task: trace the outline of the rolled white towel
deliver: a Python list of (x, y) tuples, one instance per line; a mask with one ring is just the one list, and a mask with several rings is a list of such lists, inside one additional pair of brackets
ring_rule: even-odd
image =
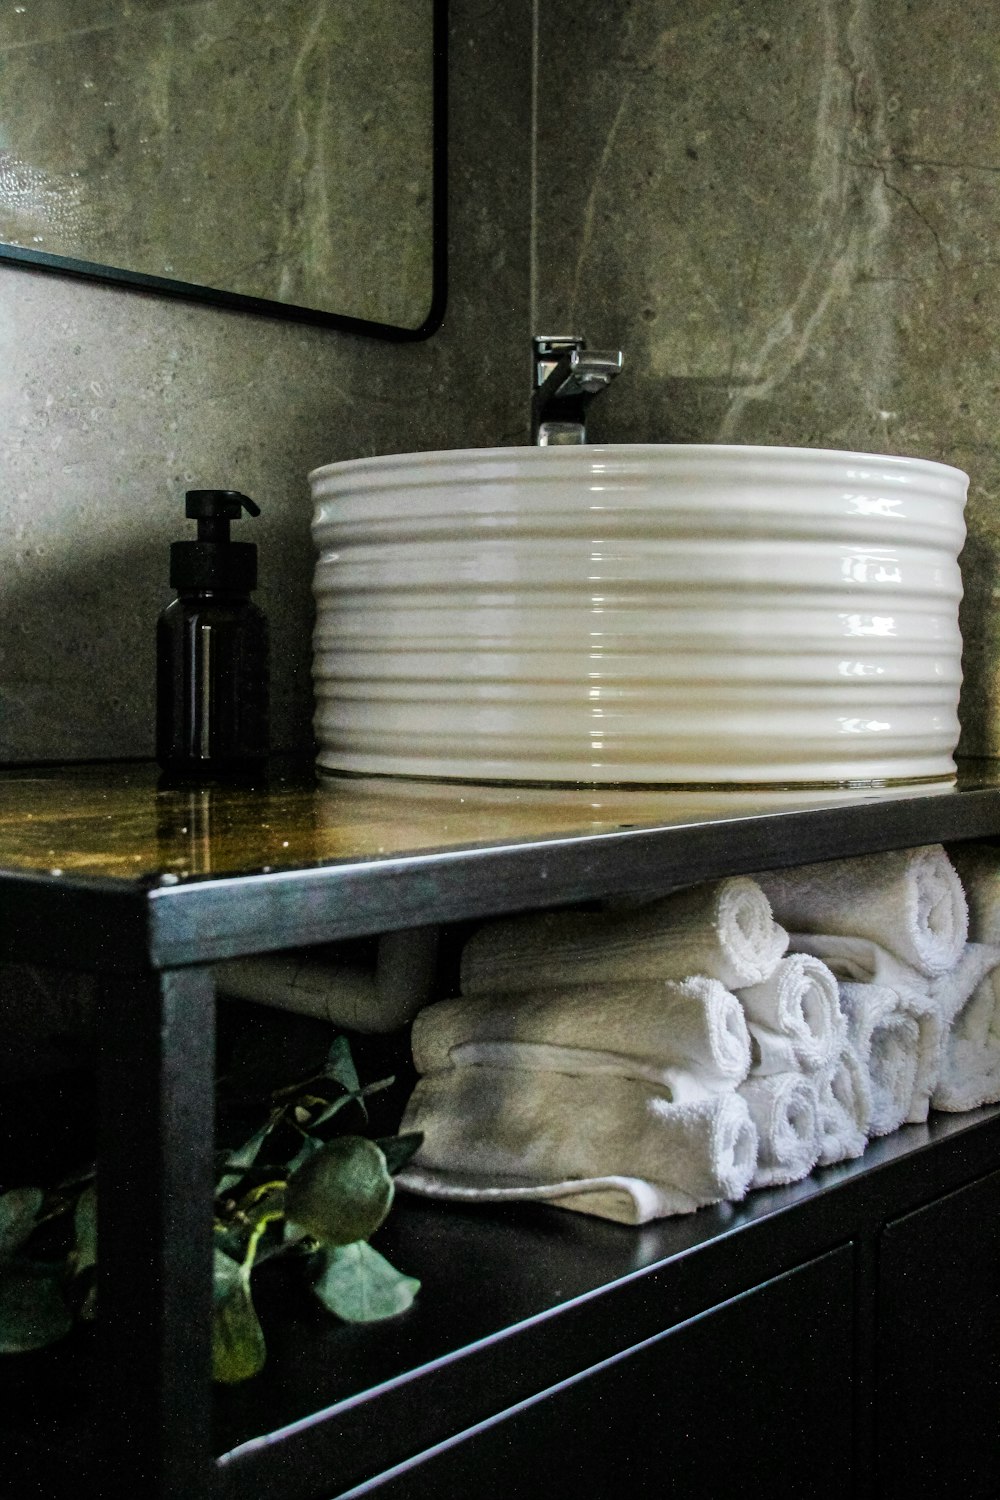
[(971, 1110), (985, 1104), (1000, 1102), (1000, 946), (992, 944), (969, 944), (974, 954), (967, 973), (981, 969), (982, 973), (961, 1004), (944, 1041), (941, 1068), (932, 1099), (934, 1109), (951, 1112)]
[(665, 1213), (686, 1213), (708, 1203), (744, 1196), (756, 1164), (756, 1134), (744, 1103), (734, 1091), (685, 1104), (673, 1103), (654, 1086), (621, 1077), (508, 1070), (482, 1066), (450, 1070), (419, 1078), (403, 1117), (402, 1131), (421, 1131), (425, 1137), (413, 1165), (423, 1171), (512, 1177), (553, 1199), (567, 1198), (567, 1181), (615, 1178), (638, 1179), (656, 1186)]
[(960, 844), (949, 847), (948, 852), (964, 888), (969, 910), (969, 940), (979, 943), (1000, 943), (1000, 847), (994, 845)]
[(791, 952), (807, 953), (822, 960), (840, 983), (849, 982), (880, 985), (892, 989), (898, 994), (913, 994), (924, 998), (929, 994), (931, 981), (925, 976), (874, 940), (868, 938), (834, 934), (806, 933), (794, 932), (789, 937)]
[(737, 1091), (746, 1103), (758, 1134), (758, 1164), (750, 1186), (755, 1188), (792, 1183), (801, 1180), (811, 1172), (819, 1158), (820, 1144), (817, 1120), (817, 1090), (814, 1081), (797, 1071), (760, 1077), (752, 1075)]
[(770, 977), (762, 983), (740, 989), (737, 995), (746, 1013), (752, 1043), (752, 1073), (759, 1075), (795, 1071), (816, 1072), (828, 1067), (836, 1057), (845, 1036), (845, 1023), (840, 1009), (838, 983), (833, 973), (820, 958), (799, 953), (784, 956)]
[(898, 992), (889, 986), (845, 981), (840, 986), (841, 1005), (847, 1021), (848, 1035), (867, 1075), (870, 1094), (870, 1114), (867, 1129), (870, 1136), (889, 1135), (907, 1121), (914, 1102), (921, 1037), (917, 1020), (901, 1007)]
[(959, 960), (952, 970), (929, 983), (928, 994), (939, 1010), (944, 1027), (950, 1027), (966, 1006), (984, 978), (1000, 964), (1000, 944), (968, 942)]
[(431, 1073), (451, 1066), (495, 1062), (495, 1044), (529, 1044), (534, 1050), (523, 1055), (521, 1065), (546, 1068), (554, 1065), (544, 1051), (553, 1048), (585, 1049), (616, 1060), (615, 1070), (626, 1076), (662, 1082), (677, 1096), (674, 1074), (693, 1075), (711, 1088), (740, 1083), (750, 1068), (750, 1040), (742, 1005), (719, 981), (699, 976), (680, 981), (596, 985), (528, 992), (512, 996), (459, 998), (440, 1001), (425, 1008), (415, 1018), (412, 1029), (413, 1060), (418, 1073)]
[(819, 1078), (817, 1121), (819, 1140), (818, 1165), (825, 1166), (861, 1157), (867, 1144), (872, 1105), (869, 1075), (852, 1043), (845, 1040), (833, 1067)]
[(968, 936), (968, 908), (960, 879), (942, 846), (934, 845), (888, 852), (782, 870), (761, 872), (756, 878), (769, 899), (776, 919), (791, 931), (872, 939), (929, 979), (944, 973), (957, 962)]
[(943, 992), (934, 993), (934, 983), (870, 938), (796, 933), (789, 938), (793, 949), (805, 951), (821, 958), (836, 976), (843, 992), (844, 982), (872, 984), (892, 990), (896, 996), (896, 1008), (915, 1022), (913, 1083), (911, 1097), (902, 1122), (919, 1123), (927, 1120), (931, 1097), (940, 1071), (946, 1022), (942, 1006), (947, 1002)]
[(638, 907), (601, 912), (556, 912), (505, 919), (487, 924), (467, 942), (461, 962), (461, 989), (464, 995), (533, 992), (544, 987), (647, 980), (682, 980), (696, 974), (714, 978), (729, 989), (758, 982), (772, 972), (787, 944), (787, 934), (773, 922), (768, 902), (755, 882), (745, 877), (734, 877), (680, 891)]

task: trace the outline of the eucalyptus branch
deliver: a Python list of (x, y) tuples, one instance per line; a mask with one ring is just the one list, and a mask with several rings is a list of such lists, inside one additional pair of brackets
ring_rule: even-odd
[[(285, 1257), (311, 1278), (314, 1293), (331, 1312), (348, 1321), (370, 1321), (402, 1313), (412, 1302), (420, 1283), (399, 1273), (367, 1243), (389, 1212), (394, 1196), (393, 1176), (420, 1145), (419, 1135), (393, 1136), (375, 1140), (359, 1134), (330, 1134), (333, 1123), (348, 1105), (356, 1102), (365, 1113), (365, 1100), (393, 1084), (392, 1077), (361, 1085), (345, 1036), (334, 1036), (324, 1067), (295, 1084), (272, 1091), (264, 1105), (264, 1120), (240, 1146), (224, 1150), (218, 1159), (213, 1228), (213, 1343), (216, 1380), (231, 1382), (251, 1378), (266, 1359), (265, 1339), (251, 1297), (251, 1276), (261, 1265)], [(26, 1188), (0, 1193), (0, 1354), (39, 1348), (66, 1336), (76, 1319), (93, 1318), (97, 1235), (95, 1172), (90, 1167), (50, 1189)], [(281, 1162), (272, 1157), (290, 1144), (293, 1154)], [(52, 1251), (62, 1240), (62, 1257)]]

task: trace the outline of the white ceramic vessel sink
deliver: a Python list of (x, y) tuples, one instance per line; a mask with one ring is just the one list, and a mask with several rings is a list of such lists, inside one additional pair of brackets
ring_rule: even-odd
[(433, 452), (330, 464), (311, 474), (318, 551), (314, 664), (320, 765), (328, 770), (484, 781), (644, 785), (810, 784), (931, 779), (953, 775), (961, 658), (958, 610), (967, 476), (956, 468), (920, 459), (803, 449), (669, 445), (586, 446)]

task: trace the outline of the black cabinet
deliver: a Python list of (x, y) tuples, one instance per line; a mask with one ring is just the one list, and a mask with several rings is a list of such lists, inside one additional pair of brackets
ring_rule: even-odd
[(381, 1500), (439, 1500), (443, 1497), (502, 1495), (506, 1500), (609, 1500), (613, 1497), (734, 1497), (739, 1494), (814, 1500), (844, 1500), (852, 1487), (853, 1252), (844, 1246), (605, 1361), (390, 1475), (349, 1493), (378, 1495)]
[(944, 1500), (994, 1500), (1000, 1492), (1000, 1174), (999, 1170), (890, 1223), (881, 1236), (878, 1317), (877, 1468), (880, 1500), (910, 1500), (925, 1493)]

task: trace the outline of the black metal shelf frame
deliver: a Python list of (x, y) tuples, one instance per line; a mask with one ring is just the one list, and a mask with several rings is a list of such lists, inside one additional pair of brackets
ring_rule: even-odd
[[(214, 993), (208, 964), (225, 957), (321, 943), (413, 925), (563, 904), (626, 891), (686, 884), (718, 876), (884, 849), (1000, 835), (1000, 789), (976, 787), (947, 796), (892, 797), (802, 811), (718, 818), (702, 822), (334, 862), (313, 868), (158, 884), (0, 870), (0, 958), (69, 964), (103, 974), (100, 1143), (101, 1224), (99, 1352), (105, 1447), (110, 1459), (101, 1493), (181, 1500), (293, 1494), (281, 1486), (294, 1474), (304, 1496), (331, 1479), (328, 1464), (343, 1465), (343, 1483), (357, 1482), (347, 1460), (355, 1430), (371, 1409), (371, 1392), (338, 1404), (272, 1439), (241, 1445), (218, 1466), (212, 1450), (210, 1384), (210, 1275)], [(790, 1241), (806, 1252), (817, 1216), (865, 1197), (879, 1151), (845, 1175), (770, 1197), (773, 1203), (730, 1221), (723, 1211), (643, 1237), (652, 1257), (632, 1295), (642, 1306), (657, 1262), (683, 1260), (688, 1236), (706, 1235), (714, 1244), (705, 1261), (725, 1285), (733, 1228), (741, 1225), (740, 1256), (753, 1258), (755, 1216), (789, 1213)], [(458, 1367), (450, 1355), (422, 1372), (436, 1402), (456, 1402), (445, 1424), (476, 1418), (483, 1402), (516, 1399), (524, 1340), (509, 1338), (499, 1365), (470, 1354)], [(996, 1118), (990, 1111), (916, 1141), (919, 1148), (945, 1135), (962, 1177), (961, 1152), (967, 1148), (983, 1171), (996, 1154)], [(411, 1377), (405, 1368), (388, 1373), (379, 1399), (391, 1414)], [(474, 1400), (457, 1395), (489, 1367), (495, 1372)], [(913, 1138), (880, 1148), (885, 1159), (914, 1149)], [(563, 1329), (585, 1314), (575, 1306), (560, 1319)]]

